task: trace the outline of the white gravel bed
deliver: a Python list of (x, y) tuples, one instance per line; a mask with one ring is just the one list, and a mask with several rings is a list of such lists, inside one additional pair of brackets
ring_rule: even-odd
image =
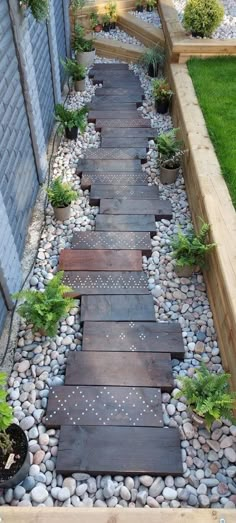
[(119, 41), (125, 43), (141, 46), (142, 46), (142, 43), (135, 38), (136, 37), (131, 36), (124, 31), (116, 27), (117, 28), (113, 29), (109, 32), (101, 31), (100, 33), (96, 33), (96, 37), (101, 37), (112, 40)]
[[(222, 22), (215, 32), (213, 33), (212, 38), (219, 39), (227, 39), (236, 38), (236, 5), (235, 0), (221, 0), (225, 11), (224, 18)], [(182, 23), (184, 9), (187, 2), (187, 0), (173, 0), (175, 6), (177, 10), (179, 19)]]
[(152, 12), (149, 12), (145, 10), (143, 12), (139, 12), (135, 10), (131, 11), (129, 11), (129, 14), (133, 15), (142, 20), (155, 26), (160, 28), (162, 27), (160, 17), (157, 10), (153, 10)]
[[(79, 321), (80, 305), (79, 299), (76, 305), (60, 323), (57, 336), (53, 338), (34, 336), (30, 328), (21, 322), (15, 356), (15, 364), (9, 380), (9, 398), (14, 410), (15, 421), (25, 430), (28, 437), (32, 463), (28, 476), (21, 486), (0, 493), (0, 505), (24, 506), (121, 507), (191, 507), (236, 508), (236, 454), (235, 450), (236, 428), (227, 421), (214, 423), (210, 432), (205, 429), (198, 429), (192, 424), (184, 401), (174, 399), (174, 393), (162, 395), (164, 423), (170, 427), (180, 427), (184, 476), (176, 478), (169, 476), (163, 478), (146, 475), (132, 477), (114, 476), (92, 477), (87, 474), (79, 473), (65, 479), (55, 471), (59, 431), (53, 429), (47, 430), (42, 420), (46, 410), (49, 385), (63, 385), (68, 351), (81, 350), (82, 333)], [(214, 372), (222, 369), (216, 334), (202, 274), (195, 275), (190, 279), (176, 277), (170, 250), (170, 239), (180, 223), (186, 229), (191, 221), (183, 177), (181, 175), (174, 186), (162, 186), (159, 182), (159, 173), (156, 167), (156, 154), (151, 140), (147, 164), (143, 167), (148, 172), (150, 183), (159, 184), (161, 197), (170, 199), (173, 210), (173, 219), (156, 222), (156, 234), (152, 240), (153, 252), (150, 258), (143, 257), (143, 265), (149, 279), (149, 288), (153, 296), (157, 321), (178, 321), (181, 325), (186, 353), (184, 362), (172, 360), (176, 390), (179, 386), (178, 376), (191, 375), (200, 361), (205, 361)], [(98, 208), (89, 206), (87, 190), (83, 193), (80, 188), (80, 180), (75, 174), (76, 163), (88, 147), (99, 146), (99, 135), (90, 123), (83, 137), (79, 135), (76, 143), (62, 140), (53, 165), (53, 177), (62, 174), (80, 193), (80, 199), (72, 205), (72, 216), (66, 223), (55, 222), (50, 206), (46, 209), (47, 217), (33, 274), (30, 279), (30, 286), (41, 290), (56, 271), (59, 252), (70, 244), (73, 233), (80, 230), (92, 230)], [(151, 97), (150, 80), (138, 65), (129, 66), (139, 75), (147, 97), (141, 109), (145, 117), (151, 117), (152, 124), (158, 132), (169, 129), (172, 124), (170, 116), (155, 114)], [(77, 107), (89, 100), (95, 89), (87, 80), (87, 93), (83, 96), (75, 94), (69, 98), (68, 106)], [(97, 63), (118, 61), (97, 58)]]

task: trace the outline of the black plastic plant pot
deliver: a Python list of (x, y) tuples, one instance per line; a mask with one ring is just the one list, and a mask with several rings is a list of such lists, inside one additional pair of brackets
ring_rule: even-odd
[(147, 12), (153, 12), (154, 9), (153, 6), (147, 6), (146, 8)]
[(16, 424), (12, 424), (6, 431), (6, 432), (10, 437), (12, 441), (12, 448), (9, 454), (4, 456), (0, 447), (0, 489), (6, 489), (13, 488), (19, 484), (25, 479), (28, 474), (30, 466), (30, 457), (28, 449), (28, 443), (27, 438), (24, 431)]
[(167, 112), (169, 108), (169, 99), (164, 99), (162, 100), (155, 101), (155, 106), (157, 113), (162, 114), (168, 113)]
[(78, 128), (76, 127), (74, 127), (70, 129), (66, 127), (65, 130), (65, 135), (67, 139), (72, 140), (76, 140), (77, 138), (78, 132)]
[(148, 76), (153, 77), (151, 78), (157, 77), (159, 68), (158, 63), (154, 69), (153, 63), (149, 64), (148, 69)]
[(143, 6), (137, 6), (136, 10), (138, 11), (136, 12), (143, 12), (144, 8)]
[(110, 27), (111, 30), (114, 30), (116, 27), (116, 22), (111, 22)]
[(199, 38), (203, 38), (204, 36), (204, 34), (200, 32), (192, 31), (191, 33), (193, 37)]
[(111, 24), (110, 23), (106, 23), (103, 25), (103, 29), (105, 32), (109, 32), (111, 28)]

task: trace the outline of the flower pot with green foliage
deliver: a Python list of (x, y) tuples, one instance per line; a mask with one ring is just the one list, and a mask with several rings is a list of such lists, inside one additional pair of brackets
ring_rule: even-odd
[(74, 34), (72, 42), (72, 47), (75, 53), (77, 62), (82, 65), (86, 67), (90, 67), (93, 63), (95, 58), (95, 53), (94, 40), (90, 39), (85, 36), (85, 30), (80, 24), (76, 23), (74, 30)]
[(23, 481), (27, 475), (30, 467), (30, 458), (27, 438), (23, 430), (17, 425), (13, 423), (13, 418), (12, 407), (6, 402), (7, 393), (6, 389), (7, 377), (5, 373), (0, 373), (0, 489), (6, 489), (13, 488)]
[(52, 206), (54, 211), (55, 218), (60, 221), (64, 221), (69, 219), (70, 215), (71, 203), (76, 200), (78, 196), (76, 191), (73, 190), (71, 186), (67, 183), (63, 183), (61, 177), (57, 177), (51, 184), (47, 191), (48, 199)]
[(181, 229), (173, 239), (171, 245), (173, 250), (172, 255), (176, 262), (176, 272), (179, 276), (186, 277), (187, 272), (189, 276), (199, 268), (204, 268), (206, 265), (206, 258), (209, 252), (215, 247), (216, 243), (207, 243), (207, 239), (210, 229), (210, 225), (202, 221), (202, 225), (198, 234), (194, 232), (193, 227), (184, 234)]
[(184, 153), (182, 147), (184, 142), (177, 140), (176, 135), (178, 129), (173, 129), (167, 132), (162, 133), (155, 139), (155, 143), (157, 147), (158, 155), (158, 165), (160, 169), (160, 180), (162, 184), (168, 184), (175, 183), (179, 173), (181, 158)]
[(164, 63), (164, 56), (165, 58), (164, 51), (158, 46), (153, 47), (155, 48), (148, 48), (139, 60), (140, 64), (145, 67), (147, 71), (149, 76), (153, 78), (157, 76), (158, 75), (159, 67), (160, 66), (162, 67)]
[(63, 284), (62, 281), (64, 273), (60, 271), (52, 278), (46, 286), (44, 291), (26, 290), (21, 291), (12, 296), (16, 299), (24, 300), (22, 304), (20, 304), (17, 310), (18, 314), (25, 319), (27, 324), (33, 325), (33, 331), (38, 332), (42, 329), (44, 329), (46, 335), (51, 337), (56, 335), (58, 327), (58, 323), (74, 305), (74, 300), (67, 296), (73, 293), (73, 289)]
[(172, 98), (173, 94), (166, 79), (165, 78), (161, 78), (159, 79), (154, 79), (152, 83), (152, 89), (155, 102), (155, 106), (158, 113), (163, 114), (164, 114), (168, 111), (171, 98)]
[(74, 85), (76, 91), (84, 91), (86, 87), (86, 79), (85, 81), (86, 73), (86, 68), (75, 60), (69, 59), (68, 58), (65, 61), (61, 61), (64, 68), (68, 75), (72, 78)]
[(106, 4), (105, 9), (106, 13), (109, 17), (109, 19), (110, 29), (114, 29), (116, 28), (117, 16), (117, 3), (111, 0)]
[(83, 134), (87, 125), (87, 114), (88, 110), (86, 106), (79, 109), (71, 111), (67, 109), (61, 104), (57, 104), (55, 107), (55, 116), (56, 120), (59, 124), (58, 131), (59, 135), (65, 132), (65, 137), (71, 140), (77, 138), (78, 132), (78, 128)]
[(108, 13), (107, 13), (103, 15), (102, 19), (103, 27), (103, 31), (108, 32), (110, 31), (111, 27), (111, 19)]
[(203, 419), (207, 429), (210, 430), (211, 426), (214, 421), (219, 421), (223, 418), (228, 420), (234, 423), (233, 410), (235, 407), (236, 393), (230, 391), (229, 382), (231, 375), (224, 373), (214, 374), (207, 369), (206, 365), (202, 363), (199, 368), (197, 368), (194, 377), (182, 377), (178, 378), (181, 384), (181, 390), (175, 394), (175, 399), (185, 398), (185, 402), (193, 413), (192, 418), (198, 425), (203, 424)]
[(210, 37), (220, 24), (223, 19), (224, 13), (224, 8), (219, 0), (188, 0), (184, 12), (183, 25), (187, 31), (191, 32), (193, 36)]
[(32, 16), (34, 17), (37, 22), (43, 22), (48, 18), (49, 12), (49, 0), (20, 0), (19, 3), (20, 7), (25, 10), (26, 9), (30, 9)]
[(146, 3), (146, 9), (148, 12), (152, 12), (153, 11), (155, 6), (156, 6), (156, 0), (147, 0)]
[(91, 29), (96, 32), (98, 33), (98, 32), (102, 31), (102, 23), (101, 25), (100, 20), (98, 14), (96, 10), (94, 10), (90, 12), (90, 17), (89, 15), (90, 21)]
[(143, 12), (144, 10), (144, 0), (137, 0), (136, 5), (136, 11), (139, 12)]

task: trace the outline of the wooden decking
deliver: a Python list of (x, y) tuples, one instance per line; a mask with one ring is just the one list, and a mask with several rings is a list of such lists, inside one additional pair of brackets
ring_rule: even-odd
[[(161, 400), (161, 391), (171, 392), (173, 385), (171, 357), (183, 358), (184, 350), (179, 324), (156, 323), (153, 298), (148, 289), (147, 275), (142, 271), (142, 255), (151, 255), (151, 237), (156, 231), (155, 221), (163, 218), (170, 219), (172, 215), (171, 203), (160, 199), (157, 187), (148, 187), (146, 173), (141, 169), (146, 156), (147, 139), (153, 137), (154, 131), (150, 127), (150, 121), (142, 119), (136, 109), (142, 98), (142, 93), (139, 82), (126, 65), (95, 65), (93, 72), (94, 80), (104, 80), (104, 87), (98, 91), (92, 102), (89, 117), (101, 131), (101, 148), (88, 151), (86, 157), (78, 163), (78, 171), (84, 188), (90, 188), (90, 204), (100, 205), (100, 212), (96, 217), (95, 231), (76, 233), (72, 241), (72, 248), (62, 251), (60, 258), (60, 268), (65, 270), (64, 282), (72, 286), (74, 296), (81, 296), (81, 322), (83, 326), (82, 352), (69, 351), (64, 386), (51, 388), (45, 422), (47, 427), (61, 427), (56, 471), (65, 475), (77, 472), (88, 472), (92, 474), (134, 474), (149, 473), (155, 475), (182, 474), (182, 464), (179, 433), (177, 429), (164, 427)], [(122, 89), (116, 85), (122, 79)]]

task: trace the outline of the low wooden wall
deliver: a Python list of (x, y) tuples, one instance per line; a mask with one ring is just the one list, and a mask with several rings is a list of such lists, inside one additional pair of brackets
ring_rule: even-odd
[(167, 52), (169, 59), (172, 63), (184, 63), (191, 57), (207, 57), (225, 55), (236, 55), (236, 39), (231, 39), (223, 40), (206, 38), (202, 39), (195, 39), (188, 36), (178, 18), (178, 15), (174, 5), (173, 0), (158, 0), (158, 8), (167, 45)]
[(232, 377), (232, 387), (236, 392), (236, 215), (227, 186), (222, 176), (220, 166), (207, 130), (204, 118), (198, 102), (192, 82), (186, 65), (172, 64), (169, 69), (169, 77), (172, 88), (175, 94), (173, 98), (173, 115), (174, 125), (181, 128), (182, 135), (188, 152), (185, 156), (184, 165), (184, 174), (189, 203), (196, 228), (199, 224), (198, 216), (211, 224), (211, 241), (216, 242), (217, 246), (211, 253), (209, 257), (209, 267), (204, 274), (209, 298), (214, 317), (223, 363), (225, 371), (230, 372)]
[(110, 39), (103, 38), (98, 36), (95, 40), (95, 46), (97, 55), (103, 57), (114, 59), (119, 59), (126, 62), (137, 62), (146, 49), (144, 46), (140, 46), (131, 44), (127, 44), (123, 42), (117, 41)]

